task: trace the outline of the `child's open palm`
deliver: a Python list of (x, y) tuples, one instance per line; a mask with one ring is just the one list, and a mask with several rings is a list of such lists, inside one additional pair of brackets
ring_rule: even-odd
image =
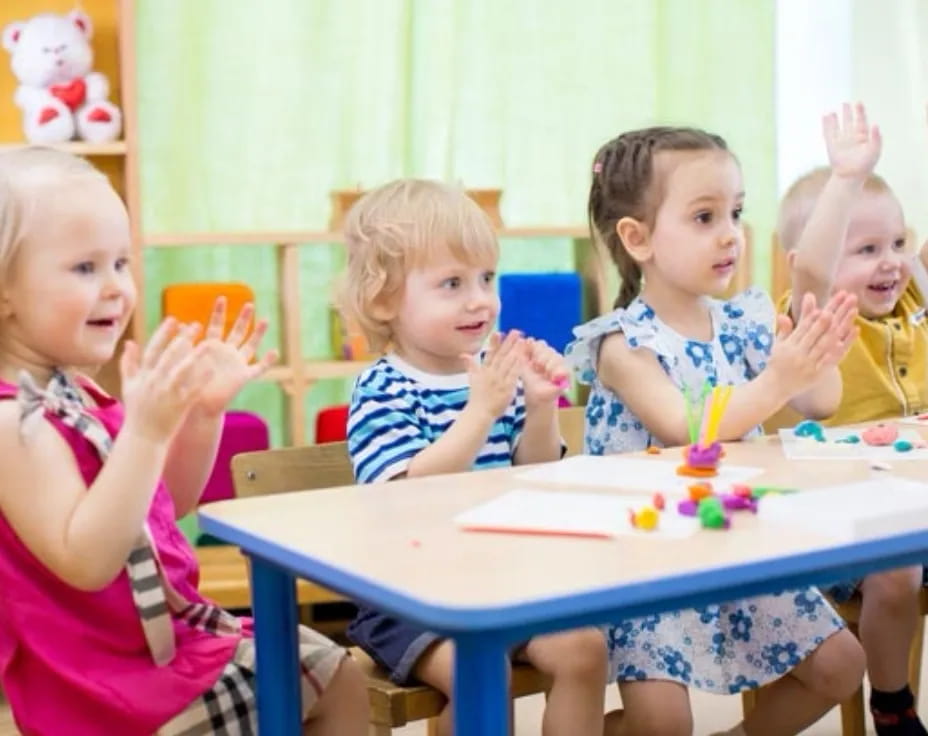
[(496, 332), (491, 337), (483, 361), (479, 362), (473, 355), (466, 354), (461, 356), (466, 363), (469, 376), (469, 394), (468, 405), (487, 413), (491, 418), (495, 419), (502, 415), (513, 399), (523, 361), (522, 349), (523, 339), (517, 331), (511, 331), (504, 339)]
[(197, 348), (201, 361), (211, 370), (211, 379), (199, 390), (196, 406), (209, 415), (214, 415), (223, 411), (245, 384), (261, 375), (277, 360), (276, 350), (271, 350), (258, 360), (253, 362), (259, 345), (267, 329), (267, 323), (264, 319), (257, 322), (250, 336), (246, 334), (254, 312), (253, 304), (248, 303), (243, 306), (228, 334), (223, 337), (223, 331), (226, 319), (226, 299), (220, 296), (216, 302), (203, 340)]
[(842, 119), (840, 124), (836, 113), (830, 113), (823, 118), (823, 132), (832, 172), (840, 176), (863, 178), (871, 174), (880, 156), (882, 143), (878, 126), (869, 126), (864, 106), (859, 103), (853, 107), (845, 102), (842, 111)]
[(201, 361), (193, 343), (199, 331), (199, 325), (179, 326), (174, 318), (168, 318), (158, 327), (143, 351), (133, 340), (126, 342), (119, 364), (127, 426), (157, 442), (168, 441), (181, 424), (198, 392), (212, 379), (210, 366)]
[(523, 371), (521, 375), (526, 403), (528, 405), (553, 402), (563, 390), (567, 384), (569, 372), (564, 358), (544, 341), (528, 338), (525, 341), (525, 358)]
[(767, 370), (774, 371), (790, 396), (796, 396), (812, 386), (821, 376), (824, 369), (835, 366), (843, 358), (856, 335), (854, 320), (857, 314), (855, 297), (841, 291), (831, 299), (824, 309), (819, 309), (812, 294), (806, 293), (801, 303), (800, 315), (795, 327), (787, 315), (779, 315), (777, 322), (777, 333)]

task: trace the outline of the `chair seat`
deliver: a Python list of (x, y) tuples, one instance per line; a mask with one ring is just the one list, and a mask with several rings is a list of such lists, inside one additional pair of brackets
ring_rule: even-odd
[[(224, 545), (195, 548), (195, 552), (200, 566), (200, 575), (199, 590), (201, 594), (221, 607), (229, 609), (251, 608), (250, 580), (247, 560), (237, 547)], [(296, 592), (298, 606), (343, 601), (344, 597), (316, 584), (298, 578)]]
[[(397, 685), (390, 680), (386, 672), (381, 668), (361, 649), (355, 647), (348, 650), (368, 680), (368, 691), (372, 723), (392, 727), (399, 727), (411, 722), (437, 717), (445, 705), (445, 698), (439, 691), (424, 685), (405, 687)], [(529, 665), (515, 664), (512, 670), (512, 696), (517, 697), (544, 692), (550, 687), (550, 678)]]

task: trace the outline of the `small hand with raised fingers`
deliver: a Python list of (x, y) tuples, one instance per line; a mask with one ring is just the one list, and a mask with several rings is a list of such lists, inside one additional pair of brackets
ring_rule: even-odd
[(833, 345), (824, 364), (837, 366), (845, 356), (858, 335), (856, 320), (858, 313), (856, 296), (844, 291), (839, 291), (833, 295), (824, 309), (832, 314), (832, 331)]
[(812, 293), (806, 293), (801, 302), (799, 318), (795, 326), (788, 315), (777, 316), (777, 334), (766, 370), (772, 372), (787, 396), (791, 398), (811, 387), (819, 378), (823, 369), (832, 365), (837, 343), (845, 338), (839, 336), (834, 328), (835, 315), (827, 309), (819, 309)]
[(487, 417), (495, 420), (504, 413), (515, 395), (517, 384), (524, 361), (524, 339), (518, 331), (510, 331), (504, 338), (497, 332), (491, 336), (489, 346), (481, 364), (475, 356), (467, 354), (461, 356), (467, 367), (470, 383), (468, 407), (484, 412)]
[(260, 342), (267, 330), (267, 321), (258, 320), (249, 336), (248, 329), (254, 314), (254, 306), (250, 303), (244, 304), (227, 335), (223, 335), (227, 306), (225, 297), (218, 297), (215, 303), (204, 338), (197, 348), (202, 361), (211, 367), (211, 381), (202, 387), (196, 398), (196, 406), (208, 415), (214, 415), (223, 411), (245, 384), (261, 375), (277, 360), (276, 350), (271, 350), (259, 359), (254, 361)]
[(525, 361), (521, 376), (523, 385), (526, 406), (547, 404), (554, 401), (569, 386), (569, 370), (563, 356), (542, 340), (528, 338), (524, 341)]
[(157, 329), (143, 351), (132, 341), (126, 342), (119, 364), (125, 408), (125, 427), (142, 435), (155, 442), (168, 442), (178, 429), (199, 392), (212, 378), (212, 368), (203, 362), (193, 344), (200, 331), (199, 325), (180, 325), (172, 318), (167, 318)]
[(881, 153), (882, 142), (879, 128), (875, 125), (871, 127), (868, 123), (865, 107), (860, 103), (852, 106), (846, 102), (842, 107), (842, 118), (840, 123), (836, 113), (830, 113), (823, 118), (823, 133), (832, 173), (840, 177), (864, 179), (872, 173)]

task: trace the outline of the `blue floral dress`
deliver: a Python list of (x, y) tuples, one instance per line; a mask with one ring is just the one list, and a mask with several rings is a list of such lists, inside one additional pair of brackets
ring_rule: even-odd
[[(652, 679), (670, 680), (711, 692), (729, 694), (761, 686), (784, 675), (842, 627), (842, 620), (814, 587), (628, 620), (606, 627), (611, 676), (621, 681)], [(576, 340), (567, 347), (567, 355), (583, 382), (593, 384), (586, 411), (585, 451), (595, 455), (638, 451), (658, 442), (617, 395), (600, 382), (595, 369), (602, 339), (611, 333), (623, 332), (630, 347), (651, 350), (675, 385), (699, 389), (707, 379), (713, 385), (739, 385), (754, 378), (765, 366), (773, 344), (774, 308), (768, 296), (760, 290), (750, 289), (728, 301), (708, 300), (714, 335), (710, 343), (684, 337), (663, 323), (653, 310), (639, 298), (631, 304), (574, 329)], [(749, 435), (761, 432), (758, 426)]]

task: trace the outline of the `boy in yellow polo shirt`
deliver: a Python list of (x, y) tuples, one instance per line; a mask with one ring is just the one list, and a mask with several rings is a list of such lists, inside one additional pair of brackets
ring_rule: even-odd
[[(869, 126), (863, 106), (844, 106), (841, 123), (833, 113), (824, 119), (824, 134), (831, 168), (815, 170), (799, 179), (786, 193), (780, 207), (777, 237), (787, 252), (793, 290), (800, 293), (811, 291), (822, 304), (832, 291), (840, 289), (858, 296), (857, 339), (840, 365), (843, 382), (842, 404), (827, 424), (838, 425), (918, 413), (928, 410), (928, 326), (922, 297), (912, 280), (912, 269), (919, 265), (907, 243), (903, 211), (888, 184), (872, 172), (882, 150), (878, 128)], [(859, 632), (868, 660), (868, 672), (872, 687), (870, 706), (878, 736), (928, 735), (915, 711), (907, 674), (908, 651), (918, 620), (918, 598), (922, 580), (921, 566), (872, 574), (861, 580), (834, 585), (827, 593), (841, 601), (858, 592), (863, 596)], [(786, 310), (791, 302), (789, 293), (782, 303)], [(919, 257), (926, 258), (924, 247)]]

